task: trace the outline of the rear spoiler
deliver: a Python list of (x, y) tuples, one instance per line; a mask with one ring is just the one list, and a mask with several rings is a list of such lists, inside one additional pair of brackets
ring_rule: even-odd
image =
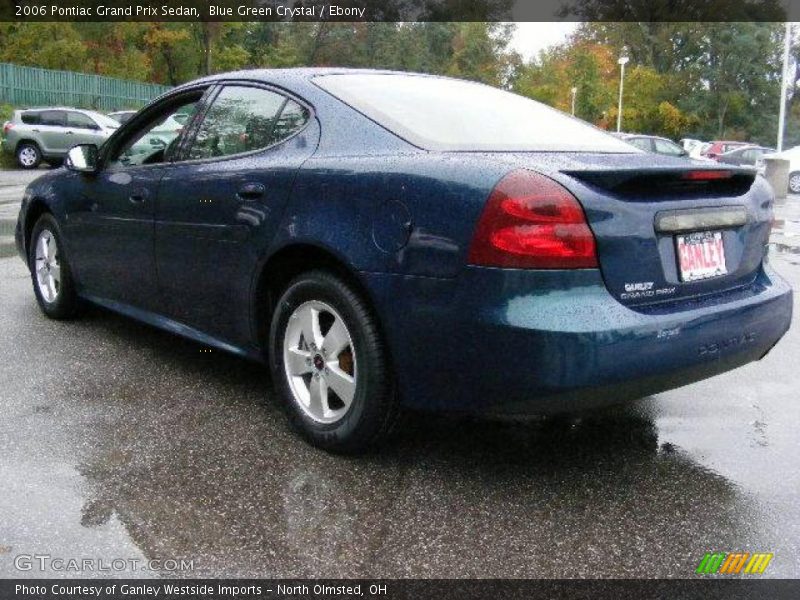
[(698, 197), (742, 196), (751, 188), (756, 176), (755, 170), (737, 169), (722, 169), (717, 168), (655, 169), (585, 170), (563, 171), (569, 176), (627, 199), (634, 200), (651, 201), (660, 197)]

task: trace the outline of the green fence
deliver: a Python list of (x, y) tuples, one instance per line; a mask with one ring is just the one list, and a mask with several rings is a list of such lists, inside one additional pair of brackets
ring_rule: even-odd
[(138, 82), (103, 76), (19, 66), (14, 64), (0, 63), (0, 102), (19, 107), (46, 106), (70, 106), (108, 111), (140, 107), (169, 88), (161, 85)]

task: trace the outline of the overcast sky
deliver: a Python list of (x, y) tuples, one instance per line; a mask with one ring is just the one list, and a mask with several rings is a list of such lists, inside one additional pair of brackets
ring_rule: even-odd
[(518, 52), (527, 60), (536, 56), (541, 50), (564, 41), (568, 35), (574, 31), (579, 23), (572, 22), (518, 22), (515, 34), (511, 43), (512, 48)]

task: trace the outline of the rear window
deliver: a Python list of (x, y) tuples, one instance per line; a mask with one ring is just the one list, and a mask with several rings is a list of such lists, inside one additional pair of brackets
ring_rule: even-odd
[(630, 145), (586, 123), (533, 100), (485, 85), (458, 80), (417, 75), (389, 74), (340, 74), (315, 77), (314, 81), (325, 90), (402, 138), (419, 147), (432, 150), (477, 151), (578, 151), (627, 153), (636, 152)]

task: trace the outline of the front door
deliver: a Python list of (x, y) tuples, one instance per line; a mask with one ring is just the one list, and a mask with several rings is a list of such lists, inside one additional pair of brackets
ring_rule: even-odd
[(111, 145), (101, 159), (101, 169), (97, 175), (80, 175), (79, 194), (81, 199), (66, 220), (71, 242), (70, 252), (74, 253), (78, 284), (84, 295), (148, 310), (160, 310), (154, 252), (154, 222), (156, 202), (162, 179), (169, 168), (170, 151), (177, 146), (181, 132), (177, 129), (167, 145), (149, 146), (148, 135), (177, 111), (190, 112), (198, 105), (203, 92), (199, 91), (188, 96), (168, 100), (161, 106), (150, 109), (144, 122), (135, 123), (110, 141)]
[(172, 166), (161, 183), (156, 211), (155, 248), (158, 277), (166, 305), (175, 319), (235, 344), (246, 344), (251, 338), (249, 315), (254, 271), (277, 227), (297, 170), (316, 148), (319, 132), (306, 107), (278, 91), (255, 85), (237, 83), (223, 86), (211, 102), (191, 141), (187, 140), (182, 156), (185, 160)]

